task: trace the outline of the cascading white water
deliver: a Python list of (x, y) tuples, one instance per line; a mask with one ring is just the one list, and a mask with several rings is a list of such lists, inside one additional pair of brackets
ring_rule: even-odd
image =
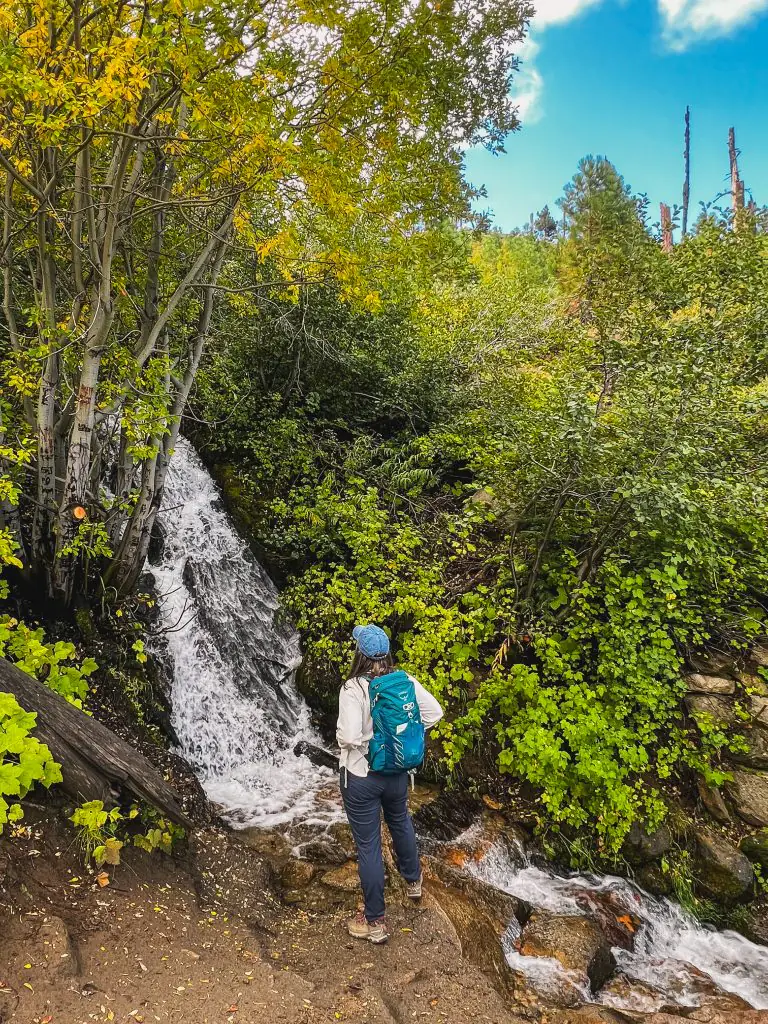
[[(618, 969), (631, 980), (644, 983), (661, 995), (655, 1002), (651, 994), (634, 992), (627, 999), (609, 992), (596, 1000), (619, 1009), (654, 1012), (662, 1002), (688, 1006), (699, 1006), (701, 987), (700, 971), (725, 991), (739, 996), (757, 1009), (768, 1009), (768, 948), (754, 944), (736, 932), (707, 930), (677, 904), (653, 897), (628, 881), (612, 876), (577, 875), (565, 877), (533, 865), (520, 849), (512, 857), (508, 848), (497, 844), (478, 861), (469, 863), (471, 872), (484, 881), (529, 903), (535, 908), (562, 915), (585, 914), (583, 894), (610, 898), (610, 904), (641, 921), (632, 951), (613, 949)], [(583, 979), (565, 972), (558, 961), (520, 955), (515, 946), (520, 930), (513, 927), (503, 943), (509, 964), (525, 974), (534, 988), (546, 996), (566, 984), (582, 998), (592, 999)]]
[(323, 824), (339, 816), (329, 772), (292, 753), (299, 738), (318, 742), (311, 729), (308, 709), (295, 688), (295, 672), (301, 661), (298, 634), (280, 613), (277, 590), (230, 522), (214, 482), (190, 444), (181, 438), (173, 455), (160, 519), (165, 538), (159, 564), (150, 566), (157, 586), (161, 619), (173, 676), (172, 692), (173, 718), (184, 756), (193, 765), (207, 793), (235, 827), (282, 825), (295, 821)]

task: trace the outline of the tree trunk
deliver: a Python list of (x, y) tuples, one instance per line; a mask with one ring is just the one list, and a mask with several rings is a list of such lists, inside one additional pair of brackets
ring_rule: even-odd
[(685, 174), (683, 190), (682, 217), (682, 239), (687, 238), (689, 213), (691, 170), (690, 164), (691, 142), (690, 117), (690, 108), (686, 106), (685, 121), (685, 147), (684, 151), (685, 169)]
[(734, 218), (734, 226), (738, 227), (739, 214), (743, 211), (745, 204), (745, 188), (744, 183), (740, 178), (738, 163), (738, 151), (736, 147), (735, 134), (735, 130), (732, 126), (729, 130), (729, 153), (732, 199), (732, 206)]
[(673, 234), (671, 212), (670, 208), (666, 203), (661, 203), (660, 206), (662, 237), (662, 247), (664, 251), (668, 253), (672, 251), (673, 245)]
[(127, 790), (135, 796), (149, 803), (175, 822), (187, 828), (192, 827), (192, 823), (180, 805), (178, 796), (148, 759), (103, 725), (70, 704), (57, 694), (4, 659), (0, 659), (0, 691), (12, 693), (24, 709), (37, 714), (36, 737), (49, 746), (54, 759), (61, 764), (64, 790), (78, 801), (98, 799), (112, 803), (115, 787)]

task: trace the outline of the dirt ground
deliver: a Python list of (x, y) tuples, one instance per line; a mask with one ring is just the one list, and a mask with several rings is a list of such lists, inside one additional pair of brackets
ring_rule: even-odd
[(392, 940), (384, 948), (350, 940), (343, 923), (357, 905), (357, 893), (328, 888), (317, 878), (310, 887), (243, 920), (216, 899), (208, 899), (189, 864), (131, 849), (103, 887), (87, 869), (68, 829), (47, 827), (29, 818), (24, 828), (0, 840), (0, 879), (5, 879), (5, 908), (0, 910), (0, 1023), (27, 1024), (90, 1024), (95, 1021), (176, 1022), (187, 1024), (316, 1024), (341, 1021), (380, 1024), (408, 1022), (518, 1024), (523, 1020), (508, 1007), (489, 976), (463, 959), (455, 932), (428, 895), (421, 906), (395, 904), (391, 909)]

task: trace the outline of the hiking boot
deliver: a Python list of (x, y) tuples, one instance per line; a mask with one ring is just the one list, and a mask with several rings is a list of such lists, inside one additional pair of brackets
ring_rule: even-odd
[(352, 937), (368, 941), (374, 944), (384, 944), (390, 936), (383, 918), (371, 923), (367, 921), (363, 912), (361, 911), (353, 918), (348, 921), (348, 932)]
[(420, 878), (413, 882), (408, 882), (406, 885), (407, 896), (413, 900), (419, 900), (422, 896), (422, 885), (423, 879), (420, 875)]

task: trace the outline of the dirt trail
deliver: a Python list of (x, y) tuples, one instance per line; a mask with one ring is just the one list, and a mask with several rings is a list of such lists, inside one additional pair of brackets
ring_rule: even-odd
[[(317, 880), (293, 898), (294, 904), (275, 902), (245, 922), (223, 906), (227, 900), (201, 897), (200, 878), (193, 865), (131, 849), (103, 889), (86, 870), (69, 830), (59, 824), (28, 821), (26, 828), (0, 838), (0, 894), (6, 907), (0, 913), (0, 1021), (24, 1024), (89, 1024), (101, 1021), (257, 1024), (316, 1024), (341, 1021), (382, 1024), (410, 1022), (520, 1024), (486, 975), (463, 960), (450, 924), (427, 898), (423, 907), (395, 905), (391, 913), (392, 941), (383, 949), (350, 940), (343, 921), (356, 908), (356, 893), (329, 889)], [(233, 887), (232, 901), (241, 898)]]

